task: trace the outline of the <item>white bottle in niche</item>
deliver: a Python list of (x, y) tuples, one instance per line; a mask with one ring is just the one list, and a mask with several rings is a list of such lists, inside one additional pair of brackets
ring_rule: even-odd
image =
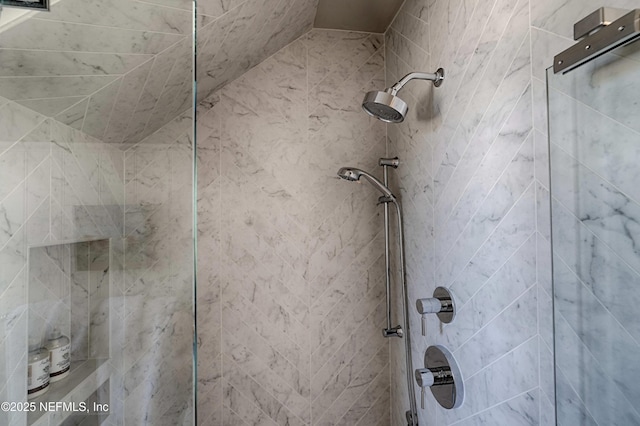
[(43, 394), (48, 391), (50, 380), (49, 372), (50, 368), (50, 364), (49, 351), (42, 347), (40, 341), (40, 340), (29, 340), (28, 367), (28, 380), (27, 387), (28, 399), (33, 399)]
[(70, 341), (68, 337), (62, 335), (61, 331), (55, 327), (48, 335), (48, 341), (46, 347), (49, 351), (50, 363), (50, 382), (56, 382), (63, 379), (68, 375), (70, 368)]

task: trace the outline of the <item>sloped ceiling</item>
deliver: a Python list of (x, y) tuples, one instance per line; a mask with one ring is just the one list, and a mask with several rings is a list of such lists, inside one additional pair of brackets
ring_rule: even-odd
[(404, 0), (319, 0), (316, 18), (315, 17), (314, 27), (318, 28), (341, 29), (346, 30), (379, 33), (384, 33), (391, 23), (402, 4)]
[[(106, 142), (130, 145), (141, 140), (188, 108), (191, 104), (192, 76), (192, 0), (62, 0), (53, 6), (50, 13), (40, 12), (0, 33), (0, 95), (85, 132)], [(298, 37), (312, 27), (318, 0), (199, 0), (197, 74), (199, 100), (204, 98)]]

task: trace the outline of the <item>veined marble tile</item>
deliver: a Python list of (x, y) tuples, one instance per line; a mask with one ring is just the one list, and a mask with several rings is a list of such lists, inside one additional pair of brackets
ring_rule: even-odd
[(279, 425), (249, 399), (231, 383), (225, 379), (223, 393), (223, 400), (225, 401), (223, 409), (223, 424), (227, 425), (237, 425), (256, 424), (272, 426)]
[(342, 344), (325, 364), (319, 369), (312, 374), (312, 399), (318, 397), (322, 392), (344, 367), (349, 364), (356, 353), (360, 353), (367, 346), (379, 346), (384, 342), (379, 339), (380, 334), (379, 330), (384, 326), (385, 316), (384, 303), (379, 303), (377, 307), (369, 315), (368, 319), (360, 324), (356, 332), (352, 334), (348, 340)]
[(89, 98), (80, 98), (84, 99), (74, 105), (58, 114), (54, 118), (55, 120), (60, 122), (75, 129), (80, 130), (82, 127), (84, 120), (88, 103), (89, 103)]
[(39, 113), (49, 117), (55, 116), (86, 98), (82, 96), (77, 97), (72, 97), (54, 98), (42, 99), (20, 100), (15, 102), (19, 104)]
[(274, 52), (312, 29), (318, 2), (315, 0), (283, 0), (270, 14), (268, 19), (265, 23), (261, 33), (254, 37), (253, 47), (263, 45), (262, 39), (268, 41), (264, 45), (264, 52)]
[[(377, 369), (377, 377), (372, 380), (368, 377), (364, 378), (348, 387), (346, 391), (341, 395), (340, 399), (335, 402), (330, 415), (319, 418), (314, 424), (323, 425), (336, 425), (345, 426), (357, 424), (367, 420), (366, 416), (369, 411), (374, 411), (383, 410), (387, 407), (379, 407), (376, 404), (384, 401), (389, 391), (389, 372), (387, 354), (387, 358), (382, 357), (382, 362), (387, 361), (387, 365), (382, 365), (378, 360), (369, 367), (374, 369), (374, 374)], [(361, 387), (367, 386), (363, 392)], [(384, 347), (381, 351), (385, 351)]]
[[(374, 346), (367, 348), (368, 353), (363, 353), (353, 359), (351, 365), (343, 370), (330, 384), (329, 388), (324, 390), (320, 397), (315, 399), (312, 403), (312, 411), (314, 415), (314, 424), (323, 425), (338, 424), (329, 419), (342, 416), (351, 404), (355, 397), (359, 396), (363, 387), (369, 385), (376, 386), (374, 380), (380, 376), (385, 376), (382, 372), (388, 363), (389, 354), (387, 348)], [(370, 355), (371, 351), (375, 354)]]
[(124, 74), (149, 59), (151, 55), (106, 53), (62, 52), (7, 49), (3, 49), (0, 53), (0, 60), (4, 66), (0, 69), (0, 75), (5, 77), (26, 76), (99, 75)]
[(285, 382), (281, 379), (277, 373), (273, 372), (263, 363), (258, 354), (255, 354), (250, 351), (240, 342), (231, 335), (226, 334), (223, 339), (223, 349), (224, 355), (232, 359), (239, 368), (273, 396), (282, 404), (307, 423), (310, 421), (310, 406), (309, 399), (299, 394)]
[(635, 305), (638, 295), (634, 283), (639, 281), (640, 277), (621, 257), (599, 239), (557, 202), (554, 206), (554, 253), (562, 259), (578, 276), (592, 292), (629, 331), (637, 340), (640, 332), (634, 320)]
[(309, 87), (314, 87), (329, 75), (335, 73), (345, 76), (349, 74), (348, 70), (357, 64), (361, 64), (381, 47), (382, 41), (380, 36), (354, 32), (340, 32), (328, 30), (315, 29), (308, 34), (306, 42), (309, 50)]
[(534, 131), (535, 149), (535, 172), (536, 180), (542, 184), (544, 188), (548, 189), (550, 185), (549, 168), (549, 149), (548, 138), (546, 134), (536, 130)]
[[(529, 187), (523, 196), (505, 218), (501, 224), (464, 268), (451, 287), (461, 302), (466, 303), (483, 283), (504, 263), (505, 259), (526, 241), (535, 230), (535, 195), (533, 187)], [(444, 281), (438, 285), (447, 285)], [(436, 279), (440, 278), (436, 274)]]
[(198, 12), (208, 16), (217, 17), (222, 15), (226, 13), (231, 10), (236, 8), (243, 3), (242, 0), (206, 0), (199, 4), (198, 5)]
[(59, 77), (0, 77), (0, 93), (4, 96), (13, 99), (27, 100), (29, 99), (50, 98), (89, 95), (105, 85), (115, 80), (118, 77), (112, 76), (61, 76)]
[(0, 188), (0, 200), (2, 200), (15, 190), (18, 185), (26, 178), (26, 153), (23, 147), (19, 143), (14, 145), (6, 151), (0, 156), (0, 180), (2, 181), (2, 185)]
[(366, 292), (359, 299), (353, 296), (344, 298), (328, 313), (327, 317), (319, 321), (313, 323), (310, 332), (312, 336), (312, 347), (315, 351), (314, 360), (318, 360), (318, 365), (325, 361), (325, 357), (323, 356), (326, 352), (323, 348), (325, 342), (330, 342), (335, 341), (334, 334), (336, 329), (343, 328), (350, 332), (356, 328), (375, 308), (380, 303), (383, 293), (382, 279), (373, 279), (372, 287), (370, 291)]
[[(200, 64), (197, 69), (198, 75), (197, 74), (198, 81), (202, 82), (203, 86), (198, 88), (198, 100), (202, 101), (209, 96), (210, 92), (218, 88), (218, 82), (214, 80), (216, 77), (215, 72), (211, 72), (218, 67), (212, 61), (220, 50), (222, 43), (233, 26), (236, 19), (243, 7), (238, 7), (226, 13), (210, 24), (202, 28), (199, 32), (197, 46), (200, 57)], [(207, 76), (212, 78), (205, 78)]]
[[(291, 338), (302, 348), (308, 348), (308, 335), (306, 334), (307, 318), (308, 314), (304, 306), (296, 305), (293, 300), (285, 300), (292, 297), (290, 294), (278, 292), (278, 287), (284, 290), (284, 286), (275, 283), (269, 286), (270, 288), (263, 288), (263, 280), (257, 281), (253, 281), (240, 272), (234, 272), (234, 275), (239, 275), (236, 281), (241, 283), (238, 287), (237, 291), (241, 292), (251, 302), (261, 307), (262, 316), (272, 321), (272, 326), (284, 333), (291, 335)], [(240, 262), (239, 269), (243, 267), (243, 263)], [(251, 256), (245, 252), (246, 258)], [(256, 267), (260, 268), (259, 263)]]
[[(265, 322), (258, 323), (249, 320), (247, 325), (264, 338), (277, 345), (277, 350), (301, 371), (304, 371), (306, 365), (308, 365), (308, 359), (303, 354), (300, 347), (281, 332), (275, 329)], [(231, 291), (225, 281), (222, 281), (223, 289), (223, 309), (229, 309), (237, 315), (242, 316), (242, 312), (253, 305), (238, 295)], [(225, 320), (224, 311), (223, 312), (223, 324)]]
[(598, 425), (589, 412), (585, 408), (584, 403), (571, 387), (561, 370), (556, 369), (558, 401), (557, 408), (557, 424), (560, 426), (568, 426), (576, 423), (587, 426), (594, 426)]
[(49, 194), (50, 182), (50, 160), (48, 159), (39, 164), (41, 165), (35, 169), (27, 179), (26, 194), (26, 216), (30, 222), (32, 220), (32, 216), (36, 210), (42, 206), (47, 200)]
[(52, 5), (50, 14), (38, 14), (38, 19), (52, 21), (85, 24), (115, 28), (166, 33), (188, 34), (192, 29), (190, 8), (184, 11), (155, 6), (145, 2), (118, 0), (110, 0), (108, 4), (98, 3), (88, 4), (79, 0), (72, 0)]
[(493, 320), (506, 308), (536, 282), (536, 238), (533, 234), (478, 291), (468, 302), (459, 308), (459, 314), (456, 318), (455, 323), (445, 326), (446, 331), (443, 338), (447, 340), (447, 345), (451, 350), (455, 350), (467, 340)]
[[(474, 376), (465, 380), (465, 403), (457, 410), (445, 410), (438, 405), (436, 416), (447, 424), (463, 419), (514, 397), (533, 390), (538, 385), (538, 363), (537, 336), (522, 344)], [(520, 374), (498, 374), (504, 371), (516, 371)]]
[[(505, 75), (506, 71), (513, 67), (517, 69), (511, 62), (517, 53), (526, 34), (527, 7), (523, 1), (519, 4), (512, 0), (500, 0), (489, 18), (492, 22), (482, 34), (470, 59), (462, 80), (452, 101), (456, 108), (451, 108), (445, 117), (445, 128), (453, 130), (462, 120), (471, 121), (475, 125), (479, 120), (478, 115), (485, 111), (491, 99), (491, 95), (496, 89)], [(512, 38), (501, 38), (501, 32), (505, 29), (512, 34)], [(528, 63), (528, 45), (526, 55), (526, 63)], [(513, 12), (515, 17), (509, 21)]]
[(483, 196), (489, 197), (494, 185), (499, 186), (501, 180), (512, 173), (533, 179), (533, 170), (520, 169), (515, 171), (511, 171), (510, 162), (514, 161), (514, 154), (517, 158), (519, 150), (528, 149), (533, 150), (533, 140), (530, 97), (524, 96), (488, 150), (485, 157), (478, 167), (474, 176), (468, 183), (446, 224), (440, 228), (436, 228), (436, 243), (441, 247), (443, 255), (449, 246), (446, 241), (451, 241), (451, 237), (459, 234), (479, 207)]
[(137, 142), (141, 139), (148, 120), (161, 94), (167, 80), (176, 61), (176, 56), (182, 49), (186, 48), (187, 42), (184, 40), (179, 43), (164, 51), (156, 57), (138, 101), (135, 111), (132, 115), (127, 130), (125, 138), (125, 142)]
[[(387, 394), (383, 394), (376, 400), (371, 403), (371, 406), (365, 414), (360, 417), (355, 426), (362, 426), (370, 424), (374, 424), (383, 426), (391, 423), (391, 417), (390, 419), (391, 412), (390, 408), (391, 404), (390, 397), (387, 390)], [(366, 400), (368, 403), (371, 399), (371, 395), (366, 395)], [(346, 420), (348, 420), (345, 415)]]
[(123, 77), (118, 96), (103, 136), (103, 140), (108, 143), (119, 143), (123, 141), (128, 123), (131, 116), (135, 110), (140, 94), (153, 64), (152, 59), (133, 70)]
[(558, 148), (553, 144), (551, 156), (554, 199), (567, 209), (604, 243), (608, 245), (634, 269), (640, 272), (640, 259), (636, 250), (635, 218), (640, 214), (640, 206), (634, 201)]
[(0, 146), (0, 153), (9, 148), (13, 143), (35, 129), (37, 125), (44, 121), (45, 117), (33, 111), (12, 102), (10, 102), (0, 107), (0, 131), (2, 142)]
[(546, 135), (548, 132), (548, 122), (547, 97), (546, 82), (534, 77), (533, 79), (532, 77), (534, 114), (534, 125), (535, 129)]
[[(540, 418), (539, 416), (541, 426), (552, 426), (556, 425), (556, 413), (555, 404), (550, 401), (544, 394), (541, 394), (540, 407)], [(553, 370), (549, 373), (553, 375)]]
[(429, 24), (425, 21), (403, 11), (396, 18), (393, 22), (392, 27), (400, 34), (401, 34), (419, 46), (428, 53), (429, 51)]
[[(329, 336), (320, 346), (315, 347), (311, 357), (311, 371), (315, 373), (323, 367), (345, 343), (349, 341), (348, 336), (342, 336), (334, 333)], [(360, 309), (356, 316), (350, 312), (347, 319), (341, 325), (347, 329), (350, 335), (357, 330), (362, 321), (366, 321), (380, 306), (381, 302), (380, 297), (382, 292), (378, 291), (378, 300), (365, 300), (367, 306)]]
[(3, 331), (0, 338), (7, 346), (0, 356), (0, 374), (6, 379), (24, 348), (17, 348), (13, 350), (8, 349), (20, 338), (25, 336), (18, 334), (25, 332), (22, 327), (15, 328), (19, 323), (19, 319), (28, 310), (27, 295), (27, 270), (26, 265), (20, 265), (22, 268), (11, 282), (3, 286), (4, 291), (0, 296), (0, 308), (3, 313), (2, 323), (3, 327)]
[(2, 221), (0, 221), (0, 247), (5, 247), (23, 225), (25, 220), (24, 214), (25, 204), (25, 184), (20, 182), (11, 193), (0, 202), (0, 217), (2, 217)]
[[(461, 233), (453, 246), (451, 254), (439, 265), (436, 273), (438, 278), (451, 277), (455, 269), (468, 262), (476, 251), (496, 228), (497, 223), (503, 220), (512, 207), (525, 192), (527, 187), (531, 188), (533, 180), (533, 145), (530, 139), (523, 143), (522, 147), (512, 161), (510, 165)], [(457, 234), (453, 234), (454, 239)]]
[(7, 346), (10, 350), (5, 352), (5, 366), (9, 366), (9, 372), (8, 383), (16, 384), (12, 386), (5, 387), (5, 394), (8, 401), (14, 401), (18, 402), (25, 401), (26, 389), (26, 381), (22, 379), (27, 368), (27, 347), (24, 346), (24, 338), (27, 334), (27, 314), (25, 312), (15, 320), (12, 328), (9, 332), (4, 341)]
[(257, 383), (230, 358), (225, 355), (223, 363), (224, 371), (228, 372), (225, 380), (235, 388), (237, 388), (244, 394), (253, 395), (252, 403), (256, 405), (271, 418), (278, 423), (283, 423), (295, 426), (301, 426), (306, 423), (294, 414), (267, 392)]
[(537, 287), (532, 287), (526, 293), (516, 300), (468, 341), (453, 353), (458, 360), (461, 369), (464, 375), (471, 377), (479, 371), (530, 338), (535, 337), (538, 331), (536, 322), (537, 316)]
[(310, 379), (307, 371), (299, 369), (281, 354), (278, 347), (252, 330), (245, 324), (243, 319), (236, 317), (234, 313), (229, 310), (224, 311), (225, 319), (230, 320), (225, 322), (225, 328), (228, 328), (229, 333), (234, 332), (238, 339), (253, 353), (260, 356), (268, 365), (268, 369), (279, 375), (281, 379), (287, 383), (299, 394), (304, 397), (309, 397), (310, 393)]
[(530, 391), (500, 404), (456, 424), (462, 426), (489, 425), (497, 425), (530, 426), (539, 425), (539, 396), (537, 391)]
[[(532, 76), (541, 81), (546, 81), (546, 69), (552, 66), (554, 56), (568, 48), (574, 44), (573, 37), (565, 37), (549, 32), (538, 29), (535, 26), (531, 28), (532, 46)], [(532, 15), (536, 14), (532, 9)]]
[[(618, 362), (623, 363), (625, 357), (632, 357), (639, 351), (635, 348), (620, 346), (621, 351), (601, 347), (604, 351), (592, 346), (592, 338), (585, 335), (583, 331), (590, 328), (599, 333), (604, 332), (605, 346), (618, 338), (615, 326), (605, 318), (601, 310), (589, 310), (590, 301), (585, 299), (584, 308), (588, 310), (591, 318), (599, 318), (592, 323), (575, 324), (575, 313), (569, 313), (565, 307), (567, 294), (565, 290), (574, 294), (578, 293), (576, 297), (585, 296), (565, 279), (559, 277), (557, 288), (561, 288), (557, 300), (559, 304), (556, 314), (556, 338), (563, 342), (562, 346), (556, 348), (557, 372), (562, 372), (562, 378), (557, 379), (556, 398), (562, 402), (572, 394), (561, 385), (564, 377), (578, 395), (588, 411), (598, 423), (604, 422), (614, 425), (634, 424), (640, 422), (640, 415), (634, 405), (636, 398), (634, 390), (629, 387), (638, 377), (633, 365), (626, 365), (625, 375), (609, 376), (607, 372)], [(559, 421), (565, 408), (559, 407)], [(579, 336), (574, 329), (578, 327)], [(578, 421), (574, 416), (573, 422)]]
[[(460, 138), (470, 141), (455, 170), (447, 181), (447, 185), (441, 189), (442, 197), (437, 198), (436, 211), (439, 217), (443, 219), (451, 212), (466, 183), (470, 180), (492, 143), (500, 132), (501, 127), (511, 114), (520, 100), (530, 95), (530, 77), (527, 72), (527, 68), (517, 65), (508, 75), (495, 92), (494, 99), (483, 116), (474, 111), (475, 117), (465, 126), (468, 130), (466, 135), (464, 129), (460, 128)], [(434, 161), (437, 165), (440, 160), (434, 152)], [(440, 179), (437, 173), (434, 177), (436, 182)], [(521, 106), (526, 105), (527, 101), (523, 100)], [(436, 194), (438, 194), (438, 188), (436, 183)], [(440, 221), (435, 223), (440, 226)]]
[(122, 79), (118, 79), (94, 94), (90, 97), (82, 128), (83, 132), (96, 138), (102, 138), (108, 123), (108, 117), (110, 117), (120, 88), (122, 83)]
[(65, 22), (49, 21), (33, 18), (4, 32), (3, 33), (3, 47), (15, 49), (31, 49), (35, 46), (42, 50), (59, 51), (102, 52), (110, 52), (144, 54), (157, 54), (184, 38), (183, 35), (111, 28)]
[(540, 386), (541, 398), (545, 398), (548, 401), (555, 401), (555, 378), (554, 374), (555, 362), (553, 352), (541, 338), (539, 347), (540, 349)]
[(182, 10), (189, 11), (193, 9), (193, 2), (190, 0), (145, 0), (144, 3), (161, 5), (164, 6)]
[[(550, 123), (550, 133), (552, 142), (568, 153), (581, 163), (636, 200), (640, 200), (640, 193), (634, 183), (638, 177), (637, 172), (632, 165), (634, 159), (640, 152), (636, 146), (640, 138), (639, 126), (635, 131), (619, 123), (622, 117), (617, 117), (605, 108), (601, 109), (607, 116), (560, 92), (552, 89), (549, 95), (551, 116)], [(615, 90), (633, 90), (621, 88)]]

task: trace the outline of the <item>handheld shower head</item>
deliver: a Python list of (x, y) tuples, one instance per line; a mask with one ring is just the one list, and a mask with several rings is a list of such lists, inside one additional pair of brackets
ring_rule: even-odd
[(399, 123), (403, 121), (408, 111), (408, 105), (396, 95), (409, 81), (416, 79), (433, 81), (434, 87), (439, 87), (444, 79), (444, 70), (440, 67), (434, 74), (426, 73), (409, 73), (393, 86), (383, 91), (371, 91), (366, 94), (362, 104), (363, 110), (370, 115), (382, 121), (389, 123)]
[(355, 168), (351, 167), (344, 167), (339, 169), (338, 173), (337, 173), (340, 178), (350, 181), (359, 181), (362, 176), (373, 186), (385, 195), (385, 196), (395, 200), (395, 197), (391, 191), (380, 181), (372, 175), (360, 169)]

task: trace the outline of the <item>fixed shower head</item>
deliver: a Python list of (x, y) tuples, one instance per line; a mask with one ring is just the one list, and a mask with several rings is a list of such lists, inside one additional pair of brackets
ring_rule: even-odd
[(439, 87), (444, 79), (444, 70), (440, 67), (434, 74), (428, 73), (409, 73), (394, 85), (384, 91), (371, 91), (366, 94), (362, 104), (363, 110), (370, 115), (382, 121), (389, 123), (399, 123), (403, 121), (408, 111), (408, 105), (401, 99), (397, 95), (398, 91), (402, 89), (408, 82), (415, 79), (433, 81), (434, 87)]
[(362, 106), (363, 110), (370, 115), (382, 121), (389, 123), (399, 123), (403, 121), (408, 110), (407, 104), (401, 99), (388, 91), (372, 91), (367, 93), (363, 101)]
[(344, 167), (339, 169), (338, 173), (337, 173), (340, 178), (350, 181), (359, 181), (362, 176), (373, 186), (385, 195), (385, 196), (395, 200), (395, 197), (391, 191), (380, 181), (372, 175), (360, 169), (355, 168), (351, 167)]

